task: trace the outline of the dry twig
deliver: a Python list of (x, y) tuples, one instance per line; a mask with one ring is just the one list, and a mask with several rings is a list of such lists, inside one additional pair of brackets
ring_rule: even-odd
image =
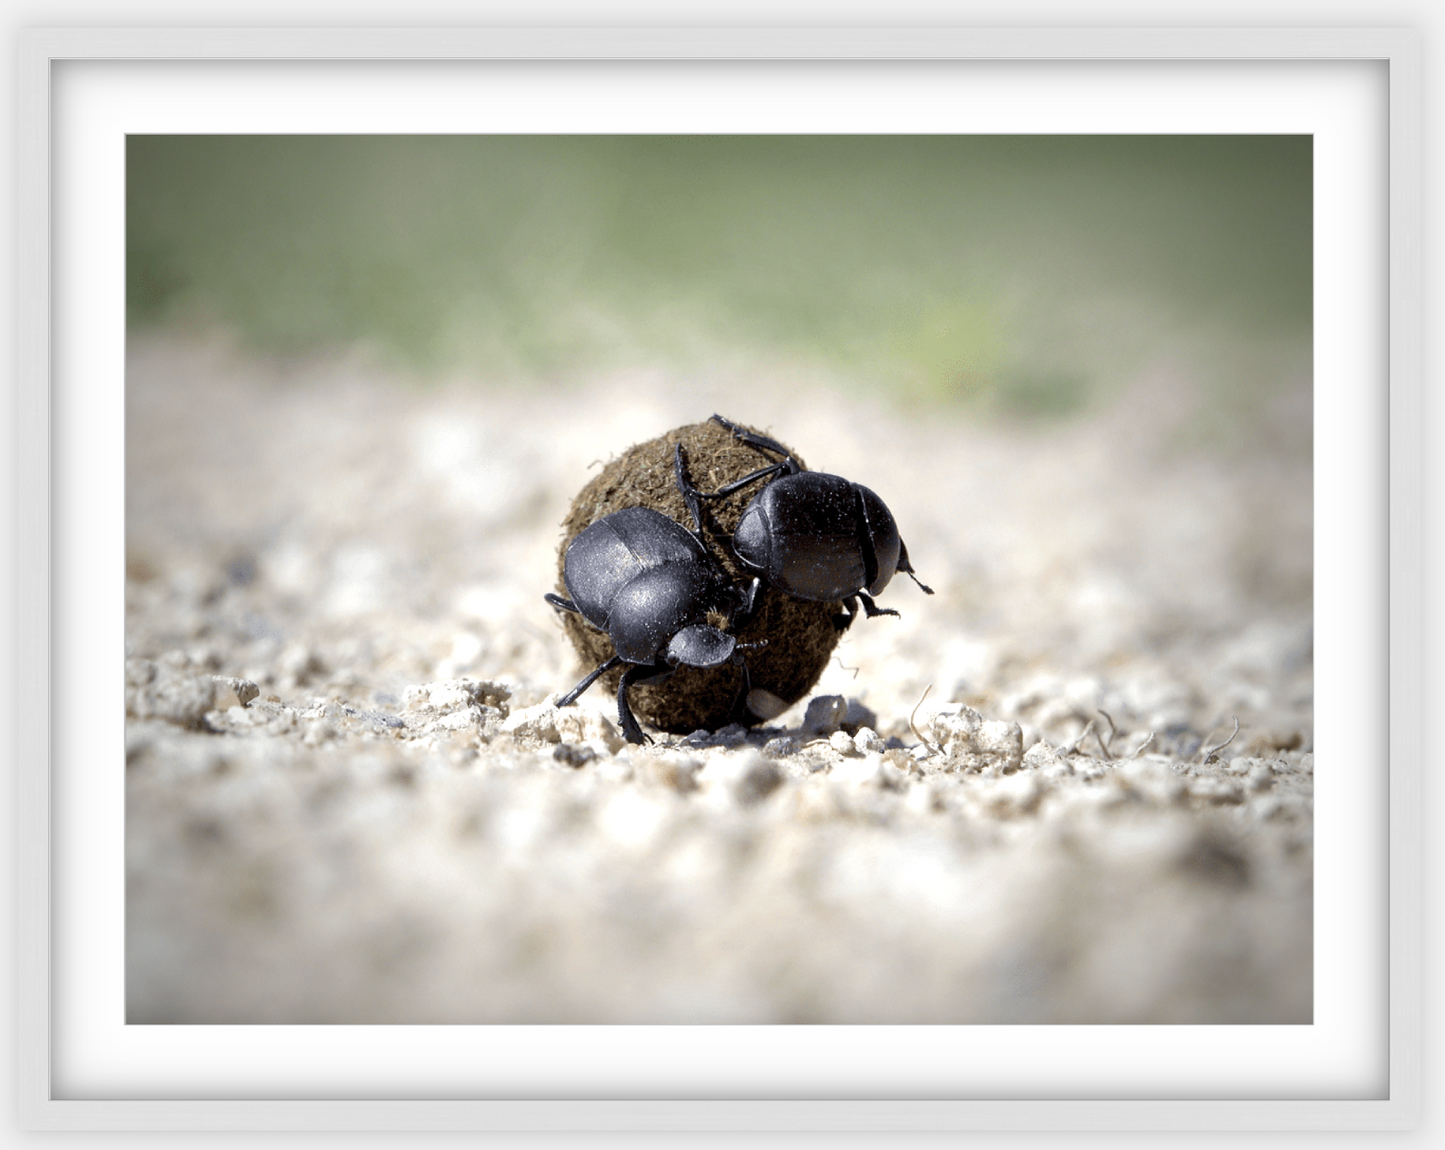
[(1230, 736), (1221, 743), (1205, 752), (1202, 758), (1202, 763), (1207, 763), (1220, 751), (1230, 744), (1238, 734), (1240, 727), (1239, 721), (1236, 715), (1234, 718), (1234, 729)]
[(1155, 732), (1151, 729), (1147, 736), (1141, 744), (1131, 754), (1127, 756), (1125, 762), (1136, 759), (1154, 742), (1155, 736)]
[(911, 712), (909, 722), (910, 728), (919, 740), (928, 750), (930, 754), (938, 753), (938, 749), (924, 737), (915, 724), (916, 714), (931, 689), (931, 682), (925, 689), (920, 699)]
[(1107, 740), (1100, 731), (1095, 730), (1095, 734), (1106, 760), (1113, 760), (1111, 748), (1112, 739), (1116, 733), (1115, 725), (1110, 715), (1101, 709), (1097, 712), (1109, 723), (1109, 734)]

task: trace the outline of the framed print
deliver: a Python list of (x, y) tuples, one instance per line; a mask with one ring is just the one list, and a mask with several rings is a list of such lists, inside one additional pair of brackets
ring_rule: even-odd
[(38, 30), (22, 35), (22, 554), (52, 557), (21, 573), (25, 708), (52, 721), (21, 731), (22, 1103), (33, 1128), (590, 1129), (1399, 1129), (1419, 1118), (1419, 58), (1404, 31), (527, 30), (150, 30)]

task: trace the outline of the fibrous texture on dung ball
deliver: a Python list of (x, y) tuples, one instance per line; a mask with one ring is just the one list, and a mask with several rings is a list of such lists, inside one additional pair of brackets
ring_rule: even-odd
[[(691, 529), (694, 525), (678, 489), (674, 461), (675, 446), (681, 442), (689, 478), (702, 492), (711, 492), (774, 461), (740, 441), (719, 424), (709, 421), (688, 425), (632, 447), (610, 462), (577, 496), (563, 525), (564, 535), (558, 554), (558, 591), (567, 594), (562, 577), (567, 549), (576, 536), (603, 517), (629, 507), (650, 507)], [(751, 687), (790, 705), (808, 694), (826, 666), (840, 635), (834, 622), (841, 605), (800, 601), (765, 583), (759, 592), (753, 616), (736, 632), (740, 645), (766, 640), (766, 646), (745, 651)], [(684, 734), (741, 720), (751, 725), (768, 716), (733, 710), (742, 685), (742, 672), (732, 665), (709, 669), (680, 666), (666, 682), (634, 686), (628, 696), (635, 715), (661, 730)], [(731, 579), (743, 585), (753, 578), (739, 567), (729, 542), (745, 508), (764, 480), (723, 498), (702, 501), (703, 533), (708, 549)], [(588, 671), (613, 656), (615, 648), (606, 634), (569, 611), (560, 618)], [(602, 677), (594, 688), (615, 693), (623, 670), (620, 666)]]

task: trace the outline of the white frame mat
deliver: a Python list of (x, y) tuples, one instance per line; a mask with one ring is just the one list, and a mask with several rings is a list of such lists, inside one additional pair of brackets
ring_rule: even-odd
[[(960, 29), (703, 28), (505, 29), (48, 29), (21, 32), (19, 44), (18, 591), (19, 712), (49, 715), (49, 723), (20, 726), (17, 747), (18, 1085), (21, 1124), (31, 1129), (404, 1130), (1402, 1130), (1416, 1125), (1422, 1113), (1422, 407), (1421, 55), (1419, 37), (1408, 29)], [(1382, 976), (1379, 987), (1363, 987), (1384, 1051), (1377, 1087), (1366, 1095), (1295, 1089), (1288, 1097), (1035, 1096), (1023, 1083), (1007, 1097), (797, 1097), (785, 1079), (766, 1095), (731, 1090), (725, 1077), (709, 1098), (599, 1086), (587, 1093), (543, 1079), (512, 1095), (440, 1099), (385, 1093), (366, 1079), (307, 1096), (221, 1097), (98, 1089), (81, 1097), (55, 1090), (57, 999), (73, 956), (57, 905), (69, 860), (54, 854), (53, 826), (65, 815), (55, 801), (64, 763), (52, 760), (51, 729), (69, 640), (64, 612), (65, 551), (57, 548), (65, 467), (75, 464), (61, 414), (73, 408), (63, 376), (79, 356), (72, 330), (58, 330), (55, 315), (67, 293), (121, 291), (112, 274), (86, 285), (63, 282), (58, 204), (72, 191), (58, 158), (57, 79), (66, 67), (108, 64), (193, 68), (198, 75), (229, 63), (314, 67), (339, 62), (420, 69), (432, 63), (537, 65), (566, 69), (655, 62), (679, 69), (751, 61), (753, 67), (802, 68), (832, 62), (892, 69), (986, 63), (992, 69), (1044, 63), (1168, 68), (1235, 61), (1244, 65), (1364, 62), (1382, 67), (1389, 78), (1378, 180), (1387, 211), (1388, 269), (1380, 268), (1381, 380), (1389, 379), (1377, 489), (1389, 493), (1364, 549), (1388, 592), (1388, 649), (1381, 645), (1382, 694), (1388, 690), (1388, 775), (1379, 806), (1388, 825), (1372, 829), (1382, 854), (1363, 946), (1374, 946)], [(188, 1032), (195, 1059), (265, 1041), (267, 1028), (148, 1028)], [(704, 1040), (743, 1050), (769, 1042), (768, 1028), (727, 1028)], [(493, 1028), (500, 1043), (557, 1040), (572, 1028)], [(707, 1028), (618, 1028), (620, 1043), (646, 1043), (653, 1029), (668, 1029), (670, 1041)], [(1097, 1028), (1102, 1057), (1134, 1028)], [(389, 1028), (409, 1046), (428, 1028)], [(524, 130), (557, 130), (544, 111)], [(346, 1031), (338, 1042), (361, 1039), (364, 1028), (295, 1028)], [(302, 114), (292, 131), (312, 131), (316, 118)], [(1241, 1033), (1200, 1037), (1209, 1042), (1241, 1041)], [(946, 1028), (875, 1028), (920, 1031), (919, 1042)], [(1021, 1028), (1041, 1043), (1048, 1027)], [(693, 130), (721, 130), (704, 116)], [(891, 130), (869, 121), (853, 131)], [(108, 377), (124, 378), (120, 365), (107, 366)], [(387, 121), (374, 130), (407, 130)]]

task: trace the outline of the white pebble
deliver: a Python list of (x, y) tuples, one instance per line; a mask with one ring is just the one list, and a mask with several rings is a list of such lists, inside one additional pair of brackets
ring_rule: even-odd
[(860, 754), (881, 753), (885, 748), (886, 744), (879, 734), (870, 727), (865, 726), (859, 729), (853, 740), (855, 751)]
[(587, 707), (576, 705), (560, 708), (548, 701), (543, 703), (514, 712), (501, 723), (501, 731), (526, 739), (533, 739), (548, 743), (570, 742), (575, 743), (599, 741), (614, 753), (626, 743), (612, 723), (599, 713)]
[(215, 687), (212, 707), (218, 710), (227, 710), (236, 706), (244, 707), (259, 695), (259, 689), (255, 683), (244, 679), (212, 676)]

